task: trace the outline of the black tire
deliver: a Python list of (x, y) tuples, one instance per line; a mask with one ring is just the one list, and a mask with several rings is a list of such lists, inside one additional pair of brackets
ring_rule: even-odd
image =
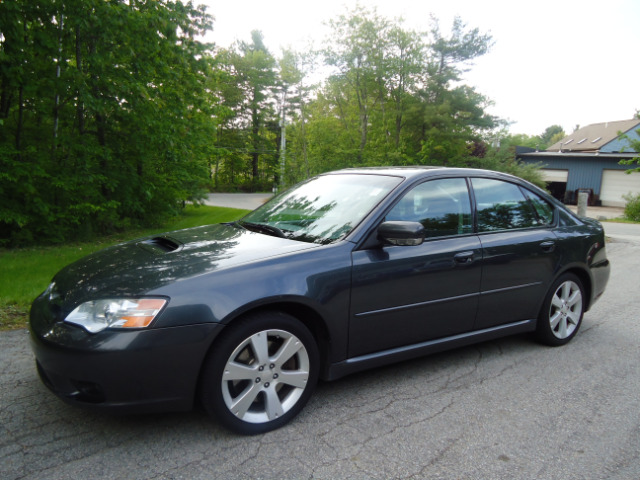
[(552, 346), (561, 346), (569, 342), (577, 333), (581, 324), (585, 308), (585, 292), (581, 281), (575, 274), (567, 273), (561, 276), (553, 283), (546, 296), (538, 318), (536, 334), (538, 340), (542, 343)]
[(202, 404), (207, 413), (218, 420), (223, 425), (236, 433), (254, 435), (277, 429), (292, 420), (302, 409), (310, 397), (317, 383), (319, 367), (319, 352), (314, 337), (304, 325), (293, 317), (282, 312), (269, 311), (250, 315), (227, 327), (221, 337), (215, 342), (204, 364), (201, 387)]

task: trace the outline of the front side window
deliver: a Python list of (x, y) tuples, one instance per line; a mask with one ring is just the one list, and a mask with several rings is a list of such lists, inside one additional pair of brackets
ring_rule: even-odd
[(425, 229), (426, 238), (472, 233), (472, 219), (469, 195), (466, 181), (463, 177), (428, 181), (417, 186), (410, 190), (388, 214), (385, 220), (394, 221), (412, 221), (421, 223)]
[(482, 178), (471, 178), (477, 206), (477, 212), (478, 232), (487, 232), (540, 226), (535, 210), (517, 185), (499, 180)]

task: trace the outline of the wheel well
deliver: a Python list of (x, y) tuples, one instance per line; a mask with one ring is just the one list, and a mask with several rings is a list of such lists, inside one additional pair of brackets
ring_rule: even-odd
[[(292, 302), (277, 303), (259, 306), (250, 310), (246, 311), (229, 321), (226, 328), (248, 315), (269, 311), (278, 311), (286, 313), (294, 317), (308, 328), (316, 341), (318, 347), (320, 358), (320, 376), (322, 377), (329, 357), (330, 339), (329, 331), (323, 318), (313, 309), (304, 305)], [(202, 370), (207, 358), (216, 345), (217, 339), (215, 339), (210, 346), (201, 366), (194, 396), (195, 402), (199, 401), (200, 394), (199, 394), (202, 383)]]
[(582, 269), (578, 268), (574, 268), (568, 270), (562, 273), (571, 273), (577, 276), (580, 280), (585, 290), (586, 298), (587, 300), (585, 308), (585, 312), (588, 311), (591, 305), (592, 297), (592, 288), (591, 279), (586, 271)]
[(301, 304), (290, 302), (284, 302), (260, 307), (245, 313), (253, 313), (266, 310), (275, 310), (284, 312), (294, 317), (306, 326), (310, 331), (316, 340), (320, 355), (321, 372), (329, 356), (330, 337), (328, 329), (324, 320), (316, 311), (309, 307)]

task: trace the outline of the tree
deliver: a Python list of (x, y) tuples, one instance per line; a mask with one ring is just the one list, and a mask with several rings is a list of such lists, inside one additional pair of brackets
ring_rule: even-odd
[(505, 130), (497, 133), (495, 139), (499, 144), (501, 148), (509, 148), (514, 152), (516, 146), (527, 147), (542, 151), (546, 149), (551, 145), (556, 143), (566, 136), (564, 130), (558, 125), (553, 125), (546, 128), (543, 134), (531, 136), (524, 134), (510, 134)]
[(385, 89), (385, 54), (387, 50), (387, 39), (389, 24), (387, 20), (379, 16), (375, 10), (368, 11), (359, 6), (348, 15), (340, 15), (337, 20), (333, 20), (328, 23), (333, 30), (333, 40), (324, 51), (325, 60), (328, 65), (335, 67), (339, 72), (330, 79), (337, 104), (342, 103), (342, 118), (344, 122), (350, 122), (344, 114), (345, 95), (354, 100), (357, 112), (358, 147), (356, 161), (361, 164), (368, 139), (371, 119), (375, 105), (379, 106), (384, 121)]
[(496, 121), (493, 117), (485, 113), (485, 108), (488, 102), (486, 98), (467, 85), (440, 92), (439, 99), (431, 103), (426, 103), (424, 109), (424, 135), (421, 152), (422, 162), (431, 164), (446, 165), (468, 155), (476, 142), (481, 138), (480, 132), (489, 131), (495, 127)]
[[(253, 30), (251, 43), (237, 42), (231, 49), (219, 51), (218, 57), (226, 73), (229, 84), (222, 89), (223, 102), (229, 109), (230, 115), (226, 115), (222, 128), (218, 136), (219, 145), (229, 151), (220, 167), (227, 183), (234, 184), (239, 180), (245, 181), (245, 173), (249, 173), (250, 181), (249, 189), (265, 188), (267, 183), (274, 177), (278, 151), (275, 139), (279, 132), (274, 109), (276, 82), (276, 61), (264, 44), (262, 32)], [(249, 171), (244, 166), (245, 162), (249, 164)]]
[(481, 156), (469, 156), (463, 159), (458, 159), (452, 166), (476, 168), (505, 172), (525, 179), (533, 183), (542, 188), (546, 188), (546, 183), (543, 179), (538, 166), (533, 164), (528, 164), (516, 161), (514, 149), (494, 146), (488, 146)]
[[(304, 155), (308, 159), (309, 171), (315, 173), (348, 166), (430, 163), (444, 164), (475, 151), (484, 132), (492, 130), (497, 124), (497, 120), (484, 112), (489, 102), (482, 94), (461, 83), (462, 75), (474, 59), (486, 52), (492, 40), (475, 29), (468, 29), (458, 18), (454, 22), (451, 35), (446, 37), (436, 27), (429, 33), (420, 33), (404, 28), (402, 20), (382, 18), (375, 10), (359, 6), (330, 22), (331, 32), (321, 52), (325, 65), (333, 69), (333, 73), (315, 93), (315, 98), (304, 104), (304, 143), (292, 145), (295, 150), (288, 155)], [(290, 129), (299, 134), (302, 130), (299, 117), (293, 117)]]
[(285, 153), (281, 152), (282, 161), (280, 175), (282, 176), (281, 183), (292, 183), (301, 178), (308, 178), (310, 174), (310, 169), (308, 153), (308, 139), (307, 135), (308, 107), (314, 86), (305, 84), (305, 80), (313, 69), (317, 56), (314, 51), (299, 53), (292, 50), (284, 50), (279, 61), (279, 85), (281, 97), (281, 111), (279, 116), (282, 120), (281, 128), (283, 137), (286, 131), (286, 125), (291, 124), (289, 139), (296, 144), (300, 153), (301, 161), (295, 157), (285, 158)]
[(447, 89), (449, 83), (460, 81), (463, 73), (467, 71), (473, 60), (487, 53), (492, 45), (492, 37), (487, 34), (481, 34), (477, 28), (469, 30), (460, 17), (456, 16), (453, 21), (450, 36), (445, 38), (440, 30), (438, 19), (432, 18), (432, 22), (429, 66), (429, 82), (433, 88), (433, 94), (437, 96)]
[(479, 138), (480, 132), (491, 130), (497, 125), (496, 119), (486, 114), (485, 109), (489, 104), (488, 100), (472, 88), (464, 85), (454, 86), (459, 82), (473, 60), (483, 55), (490, 49), (492, 42), (490, 35), (480, 33), (478, 29), (468, 29), (466, 25), (459, 17), (455, 16), (449, 37), (443, 37), (437, 20), (432, 18), (431, 40), (428, 53), (427, 76), (424, 87), (420, 93), (423, 103), (422, 147), (421, 151), (422, 161), (428, 163), (447, 164), (452, 160), (466, 155), (471, 144)]
[[(640, 221), (640, 194), (633, 195), (630, 193), (623, 196), (626, 201), (624, 212), (624, 217), (629, 220), (637, 222)], [(637, 166), (626, 171), (627, 174), (633, 174), (636, 172), (640, 172), (640, 155), (638, 155), (633, 158), (625, 160), (620, 160), (620, 165), (632, 165), (635, 163)], [(625, 150), (640, 153), (640, 139), (637, 137), (630, 137), (625, 134), (621, 138), (626, 139), (630, 147), (623, 149)], [(636, 111), (636, 118), (640, 119), (640, 112)], [(635, 133), (640, 137), (640, 128)]]
[(252, 177), (254, 182), (258, 180), (259, 170), (259, 160), (261, 151), (265, 143), (260, 131), (273, 116), (270, 102), (272, 95), (272, 89), (275, 84), (276, 77), (275, 70), (275, 60), (264, 45), (262, 32), (252, 31), (252, 43), (242, 42), (239, 47), (241, 54), (236, 65), (239, 80), (244, 87), (246, 106), (250, 114), (252, 156)]
[(542, 144), (539, 150), (543, 150), (560, 140), (566, 136), (566, 134), (561, 126), (557, 125), (553, 125), (546, 128), (544, 132), (540, 136)]
[(394, 143), (396, 150), (400, 149), (401, 143), (401, 134), (406, 121), (405, 115), (413, 102), (412, 96), (416, 93), (421, 82), (421, 74), (425, 59), (425, 46), (420, 35), (416, 32), (403, 30), (399, 25), (393, 25), (389, 31), (389, 48), (392, 52), (388, 59), (388, 74), (386, 79), (390, 95), (393, 102), (394, 112)]
[(143, 0), (17, 0), (0, 3), (0, 119), (4, 125), (0, 134), (0, 190), (0, 243), (21, 244), (31, 241), (55, 241), (112, 230), (131, 224), (153, 222), (179, 209), (185, 200), (196, 199), (208, 179), (207, 158), (211, 153), (209, 138), (215, 130), (215, 106), (205, 93), (212, 62), (206, 52), (207, 46), (195, 39), (211, 27), (211, 17), (189, 3)]

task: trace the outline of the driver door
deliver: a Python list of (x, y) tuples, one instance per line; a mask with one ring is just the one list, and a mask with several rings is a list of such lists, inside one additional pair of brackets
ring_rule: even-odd
[(477, 310), (481, 275), (481, 247), (479, 239), (473, 232), (471, 206), (466, 178), (447, 178), (424, 182), (407, 192), (386, 216), (385, 220), (419, 221), (425, 229), (425, 241), (419, 246), (386, 246), (353, 252), (352, 291), (349, 336), (349, 356), (352, 357), (448, 336), (472, 330)]

